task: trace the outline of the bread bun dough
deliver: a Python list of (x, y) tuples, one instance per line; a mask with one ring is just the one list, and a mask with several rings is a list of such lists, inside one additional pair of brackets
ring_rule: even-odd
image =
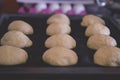
[(108, 46), (116, 46), (117, 44), (116, 40), (112, 37), (111, 36), (103, 35), (94, 35), (90, 37), (89, 38), (87, 42), (87, 44), (88, 48), (95, 49), (95, 50), (101, 48), (99, 47)]
[(20, 31), (27, 35), (32, 34), (33, 34), (34, 31), (33, 30), (32, 26), (29, 24), (21, 20), (16, 20), (12, 22), (11, 22), (8, 27), (8, 30), (15, 30)]
[(106, 46), (102, 47), (96, 51), (96, 53), (94, 55), (94, 63), (99, 65), (106, 66), (120, 66), (120, 48), (115, 47), (111, 46)]
[(43, 61), (51, 65), (56, 66), (68, 66), (77, 64), (78, 60), (78, 58), (77, 54), (73, 51), (69, 49), (62, 47), (54, 47), (49, 49), (43, 54), (42, 58), (43, 60)]
[(46, 31), (47, 35), (52, 35), (61, 33), (64, 34), (69, 34), (71, 31), (71, 27), (70, 26), (66, 24), (57, 23), (53, 23), (48, 26)]
[(26, 51), (22, 49), (11, 46), (0, 46), (0, 65), (15, 65), (22, 64), (26, 62), (28, 58), (28, 55)]
[(1, 40), (1, 45), (6, 45), (18, 47), (22, 48), (27, 47), (33, 46), (32, 45), (32, 41), (23, 33), (19, 31), (10, 31), (6, 33), (5, 33)]
[(104, 20), (101, 18), (97, 16), (93, 15), (87, 15), (83, 17), (81, 24), (82, 26), (86, 26), (86, 27), (92, 24), (101, 23), (101, 24), (105, 24)]
[(98, 24), (93, 24), (87, 27), (86, 32), (85, 30), (85, 35), (88, 36), (88, 37), (93, 35), (98, 34), (110, 35), (110, 31), (108, 27), (103, 25), (104, 24), (102, 24), (96, 23)]
[(66, 24), (70, 25), (70, 21), (68, 17), (64, 14), (56, 14), (52, 15), (49, 19), (48, 17), (47, 24), (55, 23), (55, 22), (59, 23)]
[(70, 36), (66, 34), (58, 34), (54, 35), (48, 38), (45, 42), (45, 46), (48, 48), (50, 48), (54, 47), (59, 46), (71, 49), (71, 48), (75, 48), (76, 46), (76, 41)]

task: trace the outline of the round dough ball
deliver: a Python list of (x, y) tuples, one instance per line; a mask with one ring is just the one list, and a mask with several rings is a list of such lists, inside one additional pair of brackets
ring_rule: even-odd
[(85, 30), (85, 35), (88, 36), (88, 37), (93, 35), (98, 34), (110, 35), (110, 31), (108, 27), (98, 23), (97, 24), (93, 24), (87, 27), (86, 32)]
[(97, 35), (94, 35), (89, 38), (87, 42), (87, 44), (88, 48), (95, 49), (95, 50), (101, 48), (99, 47), (108, 46), (116, 46), (117, 44), (116, 40), (110, 36), (104, 35), (99, 35), (101, 34)]
[(28, 55), (26, 51), (22, 49), (11, 46), (1, 46), (0, 49), (0, 65), (15, 65), (22, 64), (26, 62), (28, 58)]
[(78, 60), (78, 58), (77, 54), (73, 51), (69, 49), (62, 47), (54, 47), (49, 49), (43, 54), (42, 58), (43, 60), (43, 61), (51, 65), (56, 66), (68, 66), (77, 64)]
[(96, 53), (94, 55), (94, 63), (99, 65), (106, 66), (120, 66), (120, 49), (116, 47), (110, 46), (106, 46), (102, 47), (96, 51)]
[(59, 46), (71, 49), (71, 48), (75, 48), (76, 46), (76, 41), (70, 36), (66, 34), (58, 34), (54, 35), (48, 38), (45, 42), (45, 46), (48, 48), (50, 48), (54, 47)]
[(8, 30), (15, 30), (20, 31), (27, 35), (32, 34), (33, 34), (33, 29), (31, 25), (21, 20), (16, 20), (12, 22), (11, 22), (8, 27)]
[(91, 15), (87, 15), (83, 17), (81, 24), (82, 26), (86, 26), (86, 27), (92, 24), (101, 23), (101, 24), (105, 24), (104, 20), (101, 18), (97, 16)]
[(71, 27), (70, 26), (66, 24), (57, 23), (53, 23), (49, 25), (46, 31), (47, 35), (52, 35), (61, 33), (64, 34), (69, 34), (71, 31)]
[(10, 31), (6, 33), (5, 33), (1, 40), (1, 45), (6, 45), (18, 47), (22, 48), (27, 47), (33, 46), (32, 45), (32, 41), (23, 33), (19, 31)]
[(60, 14), (56, 14), (52, 15), (49, 19), (48, 17), (47, 24), (56, 23), (54, 22), (60, 23), (64, 24), (62, 23), (70, 25), (70, 21), (68, 17), (64, 14), (62, 14), (58, 13)]

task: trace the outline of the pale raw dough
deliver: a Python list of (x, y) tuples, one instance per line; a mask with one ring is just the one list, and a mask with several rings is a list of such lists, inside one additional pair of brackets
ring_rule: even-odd
[(116, 46), (117, 44), (116, 40), (112, 37), (111, 36), (103, 35), (99, 35), (101, 34), (97, 35), (94, 35), (90, 37), (89, 38), (87, 42), (87, 44), (88, 48), (95, 49), (95, 50), (100, 48), (104, 46)]
[(8, 30), (15, 30), (20, 31), (27, 35), (32, 34), (33, 34), (34, 31), (33, 30), (32, 26), (24, 21), (20, 20), (16, 20), (12, 22), (11, 22), (8, 27)]
[(0, 65), (15, 65), (22, 64), (26, 62), (28, 58), (28, 55), (26, 51), (22, 49), (11, 46), (0, 46)]
[(49, 25), (46, 30), (47, 35), (51, 35), (63, 33), (61, 34), (69, 34), (71, 31), (71, 27), (70, 26), (66, 24), (57, 23), (53, 23)]
[(70, 35), (64, 34), (58, 34), (54, 35), (50, 37), (45, 41), (45, 45), (47, 48), (51, 48), (54, 47), (59, 46), (71, 49), (71, 48), (75, 48), (76, 46), (76, 42)]
[(85, 35), (89, 37), (93, 35), (98, 34), (110, 35), (110, 31), (108, 27), (102, 24), (96, 23), (98, 24), (93, 24), (87, 27), (86, 32), (85, 30)]
[(106, 66), (120, 66), (120, 48), (115, 47), (111, 46), (105, 46), (103, 47), (102, 47), (95, 52), (94, 57), (94, 63), (99, 65)]
[(68, 17), (64, 14), (56, 14), (52, 15), (49, 19), (48, 17), (47, 24), (55, 23), (56, 22), (64, 24), (66, 24), (70, 25), (70, 21)]
[(77, 54), (73, 51), (69, 49), (62, 47), (54, 47), (49, 49), (43, 54), (42, 58), (43, 60), (43, 61), (51, 65), (56, 66), (68, 66), (77, 64), (78, 60), (78, 58)]
[(81, 24), (83, 26), (88, 27), (89, 25), (98, 23), (105, 24), (105, 21), (101, 18), (97, 16), (93, 15), (87, 15), (83, 17)]
[(18, 47), (22, 48), (27, 47), (33, 46), (32, 45), (32, 41), (23, 33), (19, 31), (7, 31), (9, 32), (5, 33), (1, 40), (1, 45), (6, 45)]

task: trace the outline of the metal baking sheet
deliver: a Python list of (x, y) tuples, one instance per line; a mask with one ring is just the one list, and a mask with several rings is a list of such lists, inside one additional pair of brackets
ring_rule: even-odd
[[(95, 52), (95, 51), (88, 48), (87, 47), (86, 45), (88, 37), (87, 38), (84, 34), (86, 28), (80, 26), (80, 21), (81, 23), (82, 17), (80, 16), (69, 16), (69, 17), (71, 21), (71, 25), (70, 25), (72, 30), (70, 35), (76, 40), (77, 44), (76, 48), (72, 49), (78, 54), (79, 58), (79, 61), (77, 65), (64, 67), (51, 66), (43, 62), (41, 56), (42, 58), (42, 55), (47, 49), (44, 44), (45, 41), (49, 36), (46, 35), (46, 29), (48, 25), (47, 26), (46, 20), (51, 16), (49, 15), (41, 15), (15, 14), (2, 14), (0, 20), (0, 40), (2, 37), (8, 30), (7, 31), (8, 26), (12, 21), (17, 20), (22, 20), (28, 23), (33, 26), (34, 32), (34, 33), (35, 34), (27, 36), (33, 41), (33, 46), (32, 46), (28, 48), (24, 48), (28, 53), (29, 57), (28, 61), (24, 64), (13, 66), (0, 66), (0, 78), (19, 77), (19, 78), (24, 77), (29, 77), (48, 78), (70, 78), (80, 78), (84, 79), (95, 78), (103, 79), (104, 78), (119, 78), (120, 74), (120, 68), (118, 67), (105, 67), (97, 65), (93, 63), (93, 56)], [(115, 25), (111, 19), (105, 16), (103, 16), (101, 17), (105, 20), (106, 24), (110, 30), (111, 32), (111, 36), (115, 38), (119, 48), (120, 46), (120, 32), (118, 28), (117, 29), (118, 25)]]

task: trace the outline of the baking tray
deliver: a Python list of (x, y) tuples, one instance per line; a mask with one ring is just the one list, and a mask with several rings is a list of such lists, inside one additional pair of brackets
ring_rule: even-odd
[[(93, 63), (93, 56), (95, 52), (95, 51), (88, 48), (87, 47), (86, 45), (88, 37), (87, 38), (84, 34), (86, 28), (80, 26), (80, 23), (82, 19), (82, 16), (67, 16), (69, 17), (71, 21), (71, 25), (70, 25), (72, 30), (70, 35), (76, 40), (77, 44), (76, 48), (72, 49), (78, 54), (79, 58), (79, 63), (73, 66), (63, 67), (51, 66), (47, 64), (42, 61), (42, 55), (47, 49), (44, 44), (45, 41), (49, 36), (46, 35), (46, 29), (48, 25), (47, 26), (46, 20), (51, 16), (49, 15), (39, 15), (21, 14), (2, 14), (0, 20), (0, 40), (2, 37), (8, 30), (7, 31), (8, 26), (12, 21), (17, 20), (22, 20), (28, 23), (33, 26), (34, 32), (34, 33), (35, 34), (27, 36), (33, 41), (33, 46), (32, 46), (28, 48), (24, 48), (28, 53), (29, 57), (28, 61), (25, 64), (13, 66), (0, 66), (0, 78), (5, 78), (20, 77), (18, 78), (27, 77), (48, 78), (50, 79), (53, 78), (70, 78), (68, 79), (77, 78), (87, 79), (94, 78), (103, 79), (103, 78), (107, 79), (108, 78), (119, 78), (120, 74), (120, 68), (118, 67), (105, 67), (97, 65)], [(101, 16), (105, 21), (111, 32), (111, 36), (115, 38), (119, 48), (120, 46), (120, 31), (118, 27), (118, 25), (114, 24), (113, 20), (106, 16)]]

